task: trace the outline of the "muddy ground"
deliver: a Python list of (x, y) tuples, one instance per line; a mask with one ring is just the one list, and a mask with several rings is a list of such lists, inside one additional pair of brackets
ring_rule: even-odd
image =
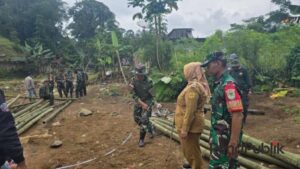
[[(64, 166), (91, 159), (96, 159), (77, 168), (92, 169), (106, 169), (110, 168), (123, 169), (178, 169), (182, 163), (182, 159), (179, 145), (168, 138), (159, 134), (153, 139), (147, 137), (145, 148), (140, 148), (137, 146), (139, 133), (138, 127), (134, 122), (132, 116), (132, 101), (130, 96), (122, 85), (114, 85), (115, 92), (114, 96), (109, 96), (103, 92), (105, 88), (109, 88), (108, 85), (95, 85), (88, 88), (88, 96), (82, 98), (74, 102), (51, 122), (47, 125), (37, 124), (20, 137), (49, 133), (53, 136), (47, 138), (31, 139), (23, 144), (28, 165), (30, 169), (51, 169), (57, 167)], [(300, 126), (289, 113), (284, 112), (287, 108), (300, 106), (300, 98), (285, 98), (274, 101), (263, 95), (252, 95), (251, 108), (254, 108), (265, 111), (266, 114), (262, 116), (254, 115), (249, 115), (245, 129), (245, 133), (267, 142), (274, 140), (278, 141), (285, 146), (285, 150), (300, 154)], [(83, 117), (79, 116), (80, 108), (86, 108), (94, 112), (91, 116)], [(60, 148), (52, 149), (48, 146), (56, 139), (63, 141), (63, 145)], [(174, 111), (175, 104), (173, 103), (162, 104)], [(132, 136), (123, 146), (122, 143), (132, 132)], [(56, 122), (60, 122), (59, 126), (51, 126)], [(110, 152), (115, 149), (115, 151), (105, 157), (106, 153)]]

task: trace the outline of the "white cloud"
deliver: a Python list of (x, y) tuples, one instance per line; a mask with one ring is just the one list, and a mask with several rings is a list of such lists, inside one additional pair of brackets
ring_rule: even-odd
[[(179, 10), (173, 12), (167, 16), (168, 24), (168, 30), (175, 28), (185, 28), (185, 27), (194, 29), (194, 36), (206, 36), (211, 34), (219, 29), (225, 30), (229, 28), (231, 23), (238, 23), (245, 19), (265, 14), (276, 8), (274, 4), (271, 3), (271, 0), (203, 0), (183, 0), (178, 3)], [(126, 29), (131, 29), (135, 30), (139, 29), (135, 21), (132, 20), (133, 13), (134, 14), (140, 10), (138, 9), (129, 8), (127, 4), (127, 0), (98, 0), (105, 4), (115, 13), (117, 21), (120, 23), (120, 26)], [(77, 1), (75, 0), (64, 0), (72, 5)], [(300, 0), (291, 0), (296, 2)]]

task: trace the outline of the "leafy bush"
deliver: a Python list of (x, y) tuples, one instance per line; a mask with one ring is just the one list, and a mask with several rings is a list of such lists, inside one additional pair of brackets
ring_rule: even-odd
[(170, 101), (174, 101), (180, 93), (183, 88), (185, 87), (186, 83), (186, 82), (183, 77), (182, 74), (178, 73), (173, 73), (169, 75), (164, 76), (163, 74), (154, 73), (151, 77), (153, 79), (154, 85), (155, 97), (157, 101), (161, 101), (165, 102)]

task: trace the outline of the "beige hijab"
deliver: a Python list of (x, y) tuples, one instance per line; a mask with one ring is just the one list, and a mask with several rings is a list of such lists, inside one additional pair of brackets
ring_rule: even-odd
[(185, 78), (188, 82), (188, 84), (189, 84), (193, 83), (198, 85), (204, 92), (208, 99), (210, 98), (211, 94), (209, 87), (209, 85), (204, 72), (202, 68), (200, 67), (201, 63), (199, 62), (193, 62), (186, 64), (184, 67), (184, 74)]

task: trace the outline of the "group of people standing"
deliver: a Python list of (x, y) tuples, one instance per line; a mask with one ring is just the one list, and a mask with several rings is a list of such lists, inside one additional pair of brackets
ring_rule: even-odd
[[(74, 87), (75, 85), (75, 92), (76, 98), (83, 97), (81, 96), (86, 96), (87, 92), (86, 88), (88, 79), (88, 77), (87, 73), (82, 70), (84, 69), (78, 68), (80, 69), (76, 69), (74, 72), (70, 69), (66, 71), (68, 72), (64, 72), (64, 70), (61, 70), (58, 75), (54, 79), (57, 85), (57, 89), (60, 97), (61, 97), (62, 99), (63, 95), (67, 98), (70, 96), (72, 99), (73, 95)], [(50, 80), (49, 77), (48, 80)], [(54, 80), (52, 79), (51, 79), (52, 81)]]
[[(246, 121), (249, 103), (248, 96), (251, 92), (251, 84), (246, 69), (242, 67), (236, 54), (231, 54), (228, 60), (223, 52), (215, 52), (207, 56), (207, 60), (201, 64), (200, 62), (193, 62), (184, 66), (183, 73), (187, 83), (186, 87), (182, 90), (177, 99), (175, 118), (175, 126), (179, 136), (183, 154), (188, 163), (183, 165), (183, 168), (202, 169), (203, 164), (199, 142), (200, 136), (204, 127), (205, 112), (211, 111), (211, 121), (210, 138), (211, 154), (209, 166), (210, 169), (234, 169), (238, 168), (238, 163), (237, 158), (238, 154), (237, 150), (242, 138), (242, 128)], [(152, 83), (146, 75), (144, 66), (136, 66), (136, 75), (130, 84), (135, 102), (134, 111), (134, 119), (137, 124), (141, 126), (140, 135), (139, 146), (143, 148), (145, 136), (147, 131), (152, 135), (153, 134), (151, 122), (148, 120), (151, 115), (151, 108), (154, 104), (153, 97), (151, 94)], [(213, 87), (211, 90), (206, 78), (205, 71), (209, 75), (214, 77)]]
[[(23, 149), (19, 139), (12, 114), (9, 110), (6, 102), (4, 93), (0, 88), (0, 168), (8, 166), (14, 166), (18, 169), (27, 169), (23, 153)], [(56, 83), (58, 91), (60, 97), (63, 97), (63, 93), (67, 97), (73, 97), (73, 89), (75, 85), (76, 90), (75, 90), (77, 98), (87, 94), (86, 87), (87, 82), (88, 78), (87, 74), (81, 69), (76, 69), (73, 74), (73, 71), (69, 70), (65, 73), (62, 69), (54, 79), (52, 74), (48, 74), (48, 79), (44, 80), (42, 85), (39, 90), (39, 97), (49, 101), (52, 106), (54, 101), (53, 91)], [(25, 79), (24, 83), (29, 99), (32, 99), (36, 97), (35, 86), (34, 81), (30, 73)]]
[[(58, 74), (54, 77), (52, 73), (48, 74), (48, 79), (44, 80), (42, 85), (39, 90), (39, 97), (49, 101), (51, 106), (53, 104), (54, 98), (53, 91), (56, 83), (57, 88), (59, 95), (60, 98), (64, 97), (64, 95), (67, 99), (69, 97), (73, 98), (74, 89), (75, 87), (75, 92), (76, 98), (86, 96), (87, 92), (86, 88), (88, 79), (88, 77), (87, 73), (82, 70), (84, 69), (76, 69), (74, 72), (70, 69), (65, 72), (65, 70), (61, 69)], [(31, 74), (29, 74), (25, 79), (25, 88), (27, 91), (29, 99), (36, 97), (35, 88), (34, 82), (31, 76)]]

